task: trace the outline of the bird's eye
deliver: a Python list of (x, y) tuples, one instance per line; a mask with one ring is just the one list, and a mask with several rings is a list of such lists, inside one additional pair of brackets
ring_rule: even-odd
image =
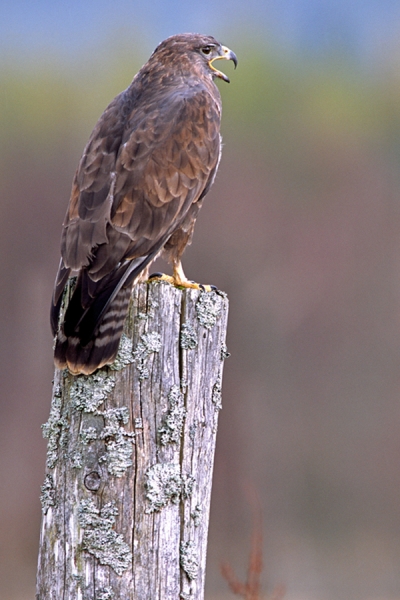
[(201, 49), (201, 50), (204, 55), (209, 55), (211, 52), (213, 48), (213, 46), (209, 45), (205, 46)]

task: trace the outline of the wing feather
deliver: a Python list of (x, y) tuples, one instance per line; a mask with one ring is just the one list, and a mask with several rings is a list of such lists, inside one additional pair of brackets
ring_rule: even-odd
[[(113, 270), (121, 259), (120, 247), (114, 252), (110, 239), (110, 227), (129, 237), (125, 245), (130, 257), (135, 257), (135, 246), (142, 251), (144, 237), (157, 244), (170, 228), (185, 215), (191, 204), (198, 199), (206, 186), (209, 177), (218, 161), (220, 149), (219, 128), (219, 111), (207, 90), (200, 88), (195, 95), (177, 93), (166, 102), (155, 102), (152, 110), (142, 105), (132, 110), (127, 123), (117, 126), (117, 115), (126, 111), (124, 105), (129, 101), (122, 95), (118, 96), (102, 116), (89, 141), (77, 171), (70, 203), (64, 225), (62, 252), (65, 265), (76, 270), (87, 266), (89, 272), (98, 273), (97, 250), (102, 256), (105, 251), (102, 245), (109, 244), (110, 257), (102, 264)], [(109, 136), (119, 137), (121, 144), (119, 148), (109, 142)], [(106, 120), (110, 120), (111, 128), (105, 127)]]

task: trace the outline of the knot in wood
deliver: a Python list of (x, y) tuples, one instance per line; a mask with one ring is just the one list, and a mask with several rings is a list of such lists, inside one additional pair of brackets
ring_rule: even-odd
[(92, 471), (86, 475), (84, 479), (84, 484), (87, 489), (91, 491), (98, 491), (100, 487), (101, 482), (101, 478), (100, 474), (96, 471)]

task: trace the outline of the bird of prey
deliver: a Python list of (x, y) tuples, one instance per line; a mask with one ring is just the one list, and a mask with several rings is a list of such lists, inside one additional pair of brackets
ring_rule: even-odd
[[(190, 243), (196, 218), (205, 196), (213, 183), (220, 159), (221, 147), (220, 129), (221, 99), (214, 78), (229, 82), (228, 77), (214, 66), (218, 59), (232, 60), (237, 65), (236, 54), (212, 37), (196, 34), (182, 34), (170, 37), (158, 45), (148, 61), (135, 76), (130, 86), (113, 100), (99, 119), (84, 150), (73, 181), (70, 200), (63, 226), (60, 264), (56, 279), (51, 308), (51, 323), (55, 341), (55, 364), (59, 369), (68, 368), (72, 374), (90, 374), (99, 368), (114, 361), (118, 350), (133, 284), (147, 278), (150, 265), (160, 254), (173, 265), (172, 283), (180, 286), (200, 287), (186, 279), (181, 264), (181, 257), (186, 245)], [(61, 322), (59, 318), (64, 288), (70, 275), (77, 275), (76, 285)]]

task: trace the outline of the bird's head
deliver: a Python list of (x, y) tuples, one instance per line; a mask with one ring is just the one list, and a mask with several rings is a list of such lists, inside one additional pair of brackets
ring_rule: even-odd
[(214, 37), (197, 34), (181, 34), (172, 36), (161, 42), (154, 52), (151, 58), (167, 63), (176, 67), (177, 71), (180, 71), (187, 67), (192, 71), (198, 71), (210, 75), (213, 79), (217, 77), (229, 83), (230, 81), (227, 75), (217, 69), (213, 64), (218, 60), (232, 60), (236, 69), (238, 61), (235, 53), (227, 47), (220, 44)]
[(212, 76), (223, 79), (225, 82), (230, 83), (230, 80), (227, 75), (217, 69), (213, 63), (219, 60), (225, 59), (226, 60), (232, 60), (236, 69), (238, 61), (235, 53), (227, 47), (222, 45), (213, 38), (208, 38), (210, 41), (200, 46), (199, 50), (206, 62), (209, 68), (212, 72)]

